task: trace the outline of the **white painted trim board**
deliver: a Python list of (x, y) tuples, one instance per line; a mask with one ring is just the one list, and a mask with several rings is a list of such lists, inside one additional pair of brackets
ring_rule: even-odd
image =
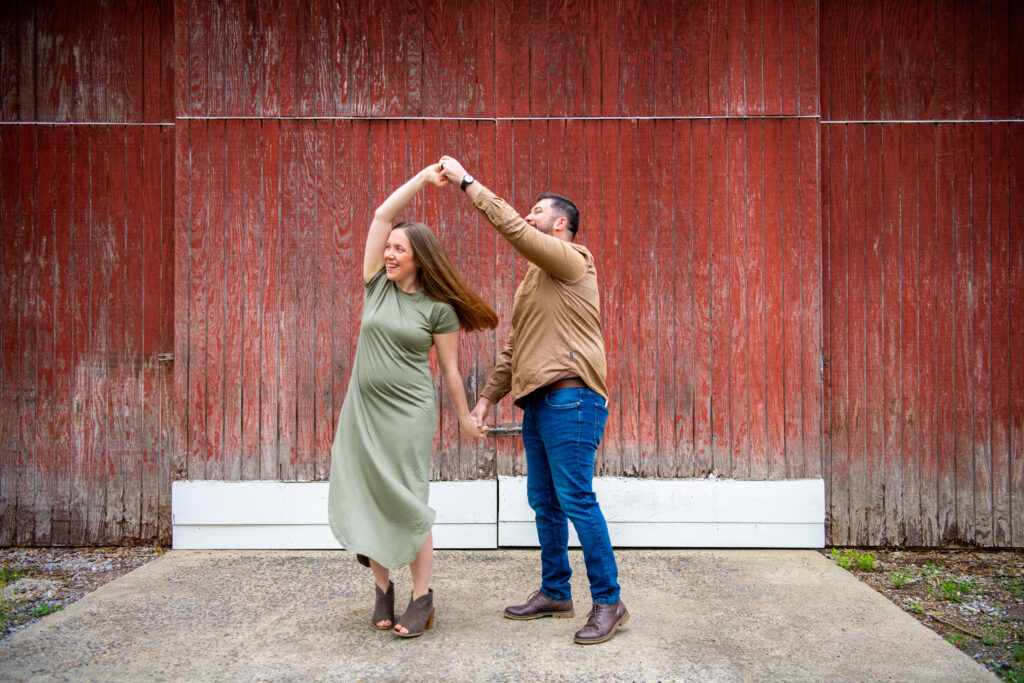
[[(704, 547), (819, 548), (824, 546), (824, 483), (822, 479), (763, 481), (708, 479), (648, 479), (597, 477), (593, 483), (615, 547)], [(173, 547), (200, 549), (340, 549), (326, 523), (327, 482), (224, 481), (179, 481), (172, 484)], [(497, 481), (431, 482), (429, 504), (437, 513), (434, 534), (436, 548), (537, 547), (533, 513), (527, 502), (526, 477), (501, 477)], [(579, 546), (570, 523), (570, 545)]]

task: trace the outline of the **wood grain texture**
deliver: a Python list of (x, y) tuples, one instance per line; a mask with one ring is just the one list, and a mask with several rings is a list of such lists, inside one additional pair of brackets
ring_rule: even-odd
[[(613, 403), (598, 471), (643, 476), (827, 477), (829, 542), (1021, 545), (1019, 364), (1013, 303), (1020, 293), (1018, 124), (986, 122), (1022, 112), (1019, 4), (1002, 0), (841, 3), (792, 0), (485, 2), (468, 13), (455, 3), (262, 0), (231, 2), (57, 2), (48, 14), (23, 3), (0, 21), (0, 119), (103, 123), (88, 127), (3, 127), (0, 144), (3, 409), (3, 481), (0, 542), (67, 543), (167, 538), (170, 478), (323, 479), (357, 336), (361, 294), (357, 270), (365, 221), (389, 188), (440, 153), (455, 153), (522, 212), (548, 188), (580, 199), (584, 241), (599, 261)], [(458, 194), (440, 192), (417, 199), (408, 212), (437, 227), (457, 264), (502, 315), (498, 331), (464, 336), (459, 355), (466, 389), (474, 399), (508, 331), (511, 299), (526, 266)], [(454, 479), (526, 472), (520, 443), (463, 444), (443, 393), (435, 477)], [(503, 403), (493, 419), (516, 422), (519, 412)], [(819, 125), (832, 120), (906, 122)], [(532, 115), (536, 120), (477, 120)]]
[[(922, 120), (945, 119), (997, 120), (1020, 116), (1020, 48), (1012, 37), (1020, 35), (1024, 19), (1016, 3), (1000, 1), (954, 2), (950, 0), (923, 0), (915, 4), (873, 0), (867, 3), (821, 2), (823, 81), (821, 85), (822, 109), (825, 120)], [(840, 38), (852, 35), (850, 44)]]
[[(910, 543), (937, 545), (965, 539), (986, 547), (1010, 546), (1015, 528), (1011, 465), (1013, 346), (1008, 299), (1014, 271), (1008, 234), (1012, 204), (1011, 139), (1015, 124), (983, 123), (830, 126), (827, 150), (824, 241), (830, 246), (826, 273), (829, 331), (826, 353), (830, 363), (829, 473), (833, 542), (879, 544)], [(851, 386), (848, 401), (837, 379)], [(849, 536), (840, 524), (849, 520)], [(846, 424), (853, 439), (844, 439)]]

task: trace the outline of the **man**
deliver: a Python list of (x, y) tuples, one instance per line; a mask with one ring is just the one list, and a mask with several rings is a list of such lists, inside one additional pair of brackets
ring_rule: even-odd
[(605, 522), (592, 487), (596, 451), (608, 417), (605, 350), (603, 343), (596, 269), (593, 257), (585, 247), (573, 243), (580, 217), (576, 206), (566, 198), (548, 193), (542, 194), (525, 218), (472, 177), (457, 160), (447, 156), (441, 158), (444, 175), (466, 193), (480, 212), (531, 265), (514, 298), (511, 334), (471, 415), (482, 425), (491, 406), (511, 391), (515, 405), (523, 409), (523, 436), (528, 468), (528, 498), (535, 515), (541, 548), (542, 584), (524, 604), (507, 607), (504, 614), (509, 619), (566, 618), (575, 616), (571, 594), (567, 518), (572, 520), (582, 547), (594, 604), (585, 627), (575, 634), (576, 643), (591, 644), (607, 641), (630, 617), (619, 596), (616, 562)]

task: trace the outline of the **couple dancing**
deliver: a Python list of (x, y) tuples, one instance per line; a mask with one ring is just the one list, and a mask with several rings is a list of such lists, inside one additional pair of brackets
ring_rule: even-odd
[[(511, 391), (515, 404), (523, 410), (522, 436), (527, 458), (529, 503), (534, 511), (541, 548), (542, 585), (523, 604), (506, 607), (504, 616), (511, 619), (575, 616), (571, 595), (567, 519), (573, 522), (582, 547), (594, 605), (585, 626), (574, 635), (577, 644), (606, 642), (630, 617), (619, 597), (617, 567), (606, 524), (592, 489), (595, 455), (608, 416), (605, 361), (595, 263), (588, 249), (573, 243), (579, 220), (578, 210), (568, 198), (543, 193), (525, 218), (472, 177), (456, 159), (445, 156), (404, 183), (376, 209), (367, 236), (363, 263), (364, 303), (357, 351), (332, 450), (328, 517), (337, 540), (371, 570), (376, 584), (372, 626), (407, 638), (418, 636), (434, 624), (433, 592), (430, 585), (434, 512), (427, 506), (429, 465), (436, 424), (434, 383), (429, 364), (429, 349), (434, 345), (442, 382), (457, 413), (461, 434), (468, 439), (486, 436), (485, 420), (490, 407)], [(457, 184), (489, 222), (531, 265), (514, 298), (511, 334), (474, 408), (470, 412), (457, 362), (458, 332), (496, 327), (497, 317), (492, 308), (465, 284), (435, 234), (422, 222), (391, 223), (414, 196), (428, 185), (442, 186)], [(409, 565), (412, 574), (413, 592), (404, 614), (396, 620), (390, 570)]]

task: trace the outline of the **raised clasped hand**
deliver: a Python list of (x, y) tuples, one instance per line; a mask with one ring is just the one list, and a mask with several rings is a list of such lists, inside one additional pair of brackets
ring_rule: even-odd
[(446, 155), (441, 157), (439, 163), (442, 168), (442, 173), (447, 180), (452, 184), (459, 185), (466, 174), (465, 169), (456, 159)]
[(440, 187), (450, 184), (451, 180), (444, 174), (444, 170), (441, 163), (439, 162), (426, 167), (423, 171), (426, 175), (427, 181), (431, 184)]

